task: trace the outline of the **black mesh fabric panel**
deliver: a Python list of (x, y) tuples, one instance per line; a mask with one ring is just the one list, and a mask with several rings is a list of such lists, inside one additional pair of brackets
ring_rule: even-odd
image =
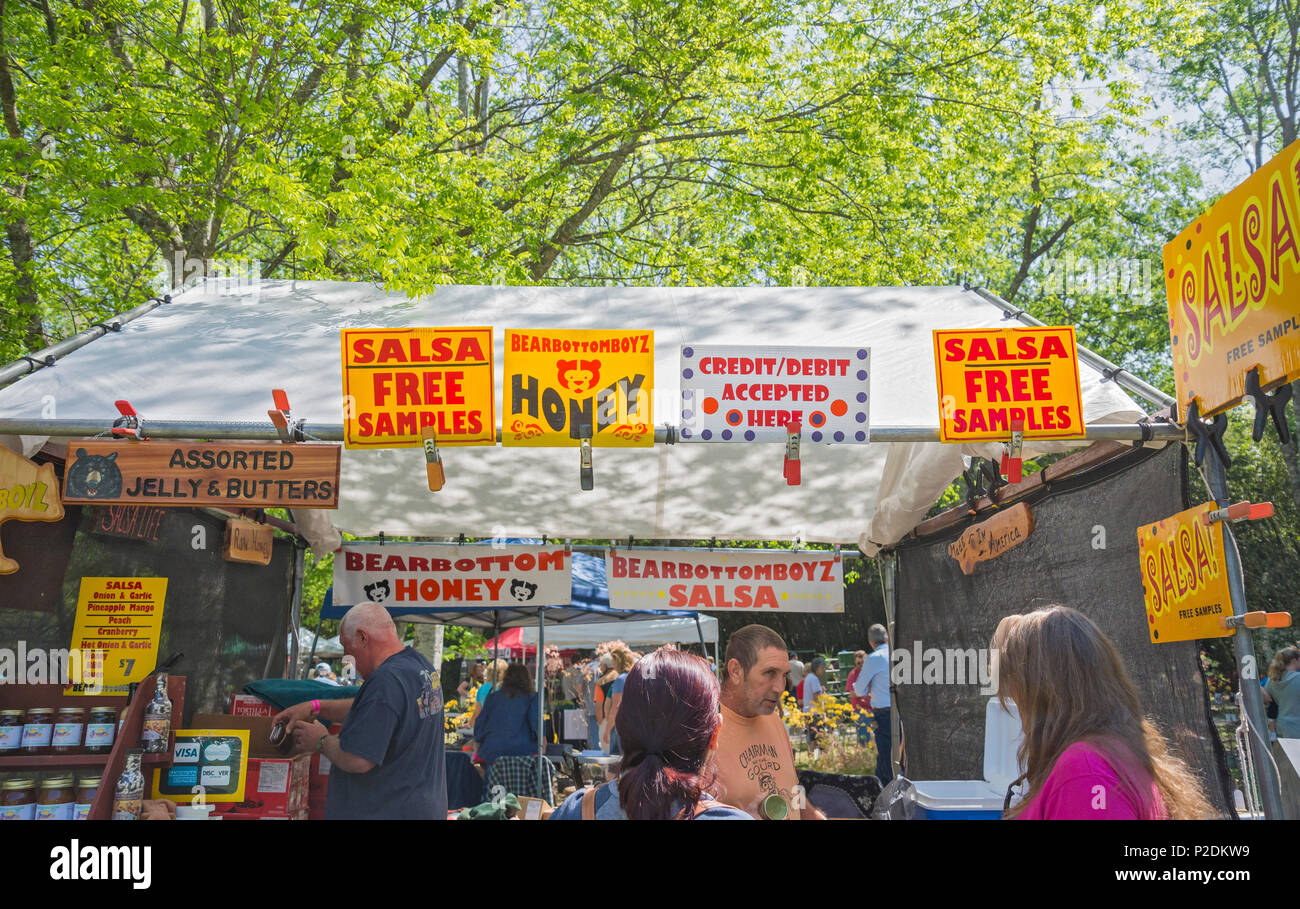
[[(1056, 603), (1072, 606), (1090, 616), (1115, 643), (1146, 710), (1174, 749), (1200, 776), (1212, 804), (1226, 816), (1231, 812), (1226, 761), (1209, 717), (1207, 691), (1196, 642), (1151, 644), (1147, 628), (1135, 529), (1185, 509), (1187, 458), (1182, 445), (1171, 445), (1160, 451), (1140, 451), (1056, 484), (1031, 502), (1036, 525), (1028, 540), (994, 560), (980, 563), (972, 576), (965, 576), (946, 548), (966, 525), (898, 551), (898, 603), (893, 650), (924, 648), (986, 649), (1001, 617)], [(907, 777), (918, 780), (982, 779), (985, 704), (977, 684), (895, 684), (894, 699), (904, 728)]]

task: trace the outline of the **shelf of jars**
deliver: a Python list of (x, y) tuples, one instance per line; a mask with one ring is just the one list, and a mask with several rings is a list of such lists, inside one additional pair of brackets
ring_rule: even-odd
[[(153, 769), (171, 765), (173, 730), (183, 715), (186, 680), (184, 676), (165, 676), (165, 696), (159, 697), (158, 677), (152, 674), (141, 681), (133, 699), (120, 695), (67, 696), (63, 685), (0, 685), (0, 819), (31, 816), (52, 819), (108, 819), (113, 816), (114, 790), (126, 766), (128, 752), (140, 752), (139, 772), (130, 778), (147, 788)], [(145, 793), (132, 792), (138, 813), (138, 801)]]

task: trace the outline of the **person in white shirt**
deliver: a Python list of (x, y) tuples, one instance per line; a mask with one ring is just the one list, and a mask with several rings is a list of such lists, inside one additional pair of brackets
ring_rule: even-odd
[(788, 657), (790, 668), (788, 675), (788, 690), (792, 695), (797, 693), (799, 683), (805, 678), (805, 667), (803, 663), (797, 659), (797, 654), (793, 651), (788, 651)]
[(875, 623), (868, 629), (868, 640), (873, 648), (867, 657), (854, 685), (854, 693), (860, 697), (869, 697), (874, 717), (874, 735), (878, 754), (875, 774), (883, 786), (893, 779), (891, 756), (892, 749), (890, 683), (890, 664), (887, 632), (884, 626)]

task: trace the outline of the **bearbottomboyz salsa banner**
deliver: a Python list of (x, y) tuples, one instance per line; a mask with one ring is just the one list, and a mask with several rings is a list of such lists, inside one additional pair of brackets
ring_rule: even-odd
[(838, 555), (827, 551), (756, 551), (752, 553), (633, 550), (608, 550), (605, 557), (611, 607), (623, 609), (661, 608), (707, 610), (736, 610), (840, 613), (844, 611), (844, 591), (842, 565)]
[(349, 606), (372, 601), (388, 608), (408, 606), (512, 607), (568, 605), (571, 601), (571, 554), (561, 546), (522, 546), (390, 544), (348, 543), (336, 554), (334, 564), (334, 603)]

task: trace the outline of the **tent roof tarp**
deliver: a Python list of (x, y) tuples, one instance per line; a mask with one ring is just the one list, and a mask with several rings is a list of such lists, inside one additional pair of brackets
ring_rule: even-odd
[[(341, 422), (340, 328), (489, 325), (495, 328), (496, 393), (499, 407), (505, 328), (654, 329), (656, 357), (655, 424), (679, 422), (680, 350), (683, 344), (866, 346), (871, 349), (871, 425), (936, 427), (938, 417), (931, 330), (1014, 326), (994, 304), (960, 287), (851, 288), (789, 287), (708, 288), (447, 286), (416, 300), (362, 282), (266, 281), (240, 285), (211, 281), (178, 294), (171, 302), (0, 391), (0, 418), (44, 419), (55, 401), (58, 419), (106, 419), (116, 415), (113, 401), (127, 398), (146, 419), (265, 422), (273, 388), (285, 388), (295, 416), (316, 424)], [(961, 469), (961, 452), (997, 456), (996, 443), (962, 447), (921, 444), (818, 445), (804, 440), (802, 486), (786, 485), (780, 444), (680, 444), (642, 449), (596, 449), (594, 491), (579, 492), (577, 450), (520, 446), (444, 449), (446, 488), (432, 496), (426, 488), (423, 452), (417, 448), (343, 452), (340, 508), (314, 518), (359, 535), (486, 536), (510, 535), (558, 538), (763, 539), (864, 543), (867, 549), (902, 538)], [(1144, 413), (1114, 383), (1080, 363), (1085, 422), (1131, 422)], [(331, 551), (339, 538), (298, 512), (317, 551)], [(1025, 445), (1025, 456), (1079, 444)], [(29, 455), (46, 440), (24, 436), (20, 447)]]

